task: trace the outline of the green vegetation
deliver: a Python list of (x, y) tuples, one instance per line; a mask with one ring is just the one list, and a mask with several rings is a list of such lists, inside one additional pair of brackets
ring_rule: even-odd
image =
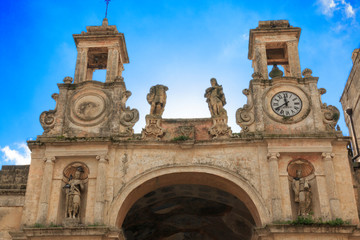
[(336, 218), (335, 220), (323, 221), (322, 218), (320, 218), (314, 219), (312, 215), (308, 215), (310, 216), (302, 217), (304, 216), (299, 216), (296, 220), (292, 221), (278, 221), (273, 223), (276, 224), (280, 224), (297, 225), (295, 226), (302, 225), (317, 225), (334, 226), (338, 226), (349, 225), (350, 223), (350, 221), (344, 221), (344, 220), (340, 218)]
[(171, 140), (173, 141), (185, 141), (191, 139), (187, 136), (186, 136), (181, 135), (181, 136), (175, 137)]
[(57, 225), (51, 222), (49, 226), (50, 227), (64, 227), (61, 225)]
[(45, 228), (46, 226), (42, 224), (38, 223), (35, 223), (33, 226), (33, 228)]

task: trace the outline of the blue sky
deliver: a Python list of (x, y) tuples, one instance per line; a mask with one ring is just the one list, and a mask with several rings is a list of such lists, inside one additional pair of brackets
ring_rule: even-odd
[[(124, 76), (127, 88), (133, 93), (126, 104), (132, 108), (137, 108), (140, 113), (140, 120), (135, 126), (135, 132), (140, 133), (145, 124), (144, 119), (150, 108), (145, 97), (152, 85), (163, 84), (169, 87), (167, 103), (163, 118), (186, 118), (211, 117), (203, 95), (206, 88), (210, 86), (210, 78), (214, 76), (223, 87), (227, 102), (226, 108), (229, 116), (229, 124), (234, 132), (239, 132), (240, 128), (235, 123), (235, 111), (245, 103), (246, 99), (241, 90), (247, 88), (253, 72), (250, 62), (247, 58), (249, 29), (257, 27), (259, 20), (288, 19), (291, 25), (302, 28), (299, 47), (301, 68), (311, 68), (314, 76), (320, 77), (318, 86), (328, 89), (322, 101), (342, 109), (339, 100), (352, 66), (351, 55), (353, 50), (359, 47), (360, 32), (359, 17), (360, 2), (347, 0), (317, 0), (313, 1), (295, 0), (274, 1), (262, 0), (255, 1), (225, 0), (180, 0), (136, 1), (112, 0), (109, 6), (108, 17), (110, 25), (117, 25), (118, 30), (124, 33), (131, 64), (125, 65)], [(2, 116), (0, 120), (0, 165), (29, 163), (29, 151), (26, 146), (26, 140), (34, 139), (43, 132), (39, 122), (39, 116), (44, 110), (54, 109), (55, 103), (51, 98), (52, 93), (58, 92), (57, 85), (66, 76), (74, 76), (76, 50), (72, 34), (84, 32), (87, 25), (100, 25), (105, 12), (105, 4), (103, 0), (66, 0), (58, 1), (30, 0), (1, 1), (0, 27), (1, 31), (0, 46), (2, 73), (1, 102)], [(346, 136), (348, 134), (341, 111), (340, 126)], [(100, 72), (97, 76), (100, 81), (102, 77)]]

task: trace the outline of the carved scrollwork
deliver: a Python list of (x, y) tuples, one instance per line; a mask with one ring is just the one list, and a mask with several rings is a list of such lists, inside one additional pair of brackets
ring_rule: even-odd
[(255, 120), (253, 110), (253, 105), (252, 96), (249, 89), (245, 89), (242, 91), (245, 96), (247, 96), (247, 104), (244, 105), (243, 108), (239, 108), (236, 112), (236, 123), (242, 128), (242, 132), (246, 132), (249, 131), (249, 128), (248, 128), (254, 121)]
[(228, 127), (227, 122), (227, 117), (216, 117), (218, 118), (213, 118), (213, 126), (209, 128), (209, 133), (214, 139), (221, 138), (227, 138), (232, 136), (232, 132), (230, 127)]
[(336, 126), (339, 119), (340, 113), (338, 109), (334, 106), (331, 105), (327, 106), (327, 104), (323, 104), (322, 106), (323, 120), (327, 130), (332, 131), (334, 131)]
[(51, 97), (55, 100), (56, 104), (56, 106), (54, 110), (45, 111), (41, 113), (40, 118), (40, 123), (44, 130), (44, 133), (46, 133), (50, 131), (55, 125), (57, 106), (57, 102), (59, 95), (60, 94), (54, 93)]
[(135, 124), (139, 119), (139, 111), (136, 109), (126, 109), (120, 113), (120, 124), (124, 127), (123, 130), (121, 130), (120, 134), (125, 136), (129, 136), (133, 134), (134, 130), (133, 131), (133, 127)]
[(146, 125), (144, 129), (142, 131), (142, 139), (149, 140), (159, 140), (163, 137), (165, 133), (163, 128), (160, 127), (161, 119), (160, 117), (155, 117), (151, 115), (147, 115), (146, 118)]

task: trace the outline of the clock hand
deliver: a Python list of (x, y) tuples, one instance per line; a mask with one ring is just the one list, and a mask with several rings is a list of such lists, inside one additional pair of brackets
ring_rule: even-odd
[(286, 103), (285, 101), (285, 103), (274, 109), (277, 111), (282, 107), (287, 104)]
[(288, 102), (286, 96), (284, 96), (285, 105), (288, 106), (289, 100)]

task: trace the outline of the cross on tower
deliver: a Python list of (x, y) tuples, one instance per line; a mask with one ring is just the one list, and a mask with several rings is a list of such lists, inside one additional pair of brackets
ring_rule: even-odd
[(107, 14), (109, 2), (112, 0), (105, 0), (106, 4), (106, 7), (105, 18), (107, 18)]

